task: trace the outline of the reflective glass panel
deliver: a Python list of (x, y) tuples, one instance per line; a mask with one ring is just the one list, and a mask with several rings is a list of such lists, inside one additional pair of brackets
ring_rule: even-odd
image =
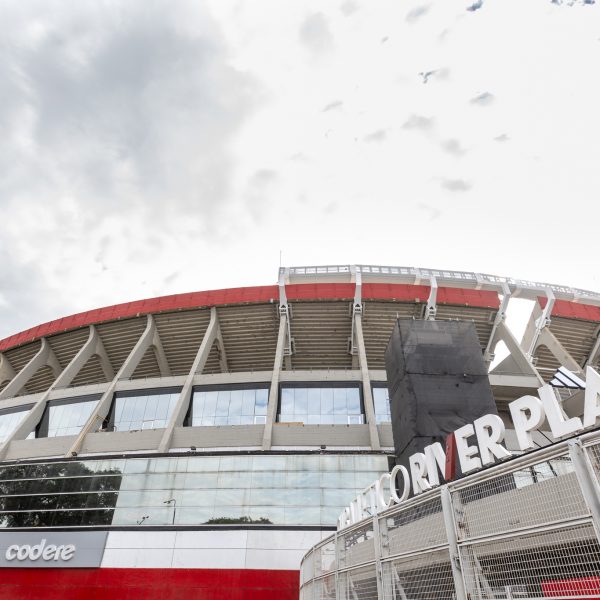
[(24, 416), (30, 409), (1, 414), (0, 415), (0, 442), (5, 440), (16, 428)]
[(48, 437), (54, 437), (78, 434), (89, 418), (98, 402), (98, 398), (93, 400), (83, 401), (67, 404), (49, 405)]
[(245, 389), (195, 390), (192, 399), (192, 426), (241, 425), (264, 424), (266, 420), (268, 397), (268, 388), (247, 388)]
[(282, 387), (281, 392), (280, 412), (277, 419), (281, 422), (297, 422), (307, 424), (364, 424), (364, 417), (361, 407), (360, 391), (358, 387), (330, 387)]
[(153, 392), (149, 391), (147, 395), (118, 396), (115, 400), (115, 410), (114, 427), (116, 431), (124, 431), (165, 428), (179, 397), (179, 392), (169, 393)]
[(391, 417), (389, 396), (387, 387), (373, 387), (372, 390), (375, 409), (376, 421), (378, 423), (391, 422)]

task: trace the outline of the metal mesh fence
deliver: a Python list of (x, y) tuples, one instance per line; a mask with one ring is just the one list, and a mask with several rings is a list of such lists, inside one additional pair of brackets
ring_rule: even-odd
[[(533, 599), (556, 596), (550, 592), (558, 591), (563, 598), (598, 598), (600, 594), (600, 548), (592, 526), (585, 524), (579, 526), (484, 543), (465, 546), (461, 551), (467, 588), (476, 591), (476, 597), (481, 599), (512, 597)], [(509, 596), (501, 595), (507, 593), (513, 594)]]
[(447, 543), (442, 512), (442, 506), (439, 498), (433, 498), (404, 510), (396, 510), (388, 513), (380, 519), (380, 526), (382, 533), (382, 556), (384, 557), (414, 552), (420, 549), (429, 548)]
[(567, 456), (559, 456), (539, 463), (525, 466), (513, 472), (500, 475), (456, 490), (452, 494), (458, 537), (462, 539), (477, 537), (501, 531), (508, 531), (588, 515), (589, 511), (581, 493), (571, 459)]
[(383, 598), (387, 600), (453, 600), (455, 591), (449, 553), (446, 549), (441, 551), (431, 552), (407, 558), (393, 560), (383, 564), (384, 583)]
[(337, 598), (341, 600), (378, 600), (378, 593), (376, 571), (375, 565), (370, 565), (365, 567), (354, 569), (340, 573), (338, 583), (338, 593)]
[(338, 535), (338, 568), (344, 568), (375, 560), (375, 551), (373, 523), (369, 521), (367, 524), (353, 529), (342, 535)]
[(334, 570), (336, 557), (335, 548), (335, 537), (321, 546), (315, 548), (314, 555), (314, 563), (315, 575), (318, 576), (325, 574)]
[(561, 443), (446, 485), (409, 501), (385, 510), (378, 515), (341, 531), (320, 543), (305, 557), (301, 571), (301, 600), (326, 599), (347, 600), (476, 600), (509, 599), (539, 600), (547, 598), (600, 600), (600, 430), (577, 439)]

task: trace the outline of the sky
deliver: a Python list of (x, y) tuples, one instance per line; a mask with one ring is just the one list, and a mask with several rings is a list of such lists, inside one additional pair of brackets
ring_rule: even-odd
[(589, 0), (437, 0), (295, 0), (120, 0), (0, 0), (0, 338), (60, 316), (120, 302), (180, 292), (276, 283), (278, 265), (373, 264), (468, 270), (600, 290), (598, 243), (600, 213), (600, 4)]

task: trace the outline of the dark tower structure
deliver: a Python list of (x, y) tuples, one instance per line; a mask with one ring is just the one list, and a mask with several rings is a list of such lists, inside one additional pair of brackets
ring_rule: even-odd
[(435, 442), (440, 442), (444, 446), (448, 434), (483, 415), (497, 412), (480, 343), (474, 324), (466, 321), (434, 321), (399, 319), (396, 323), (385, 353), (385, 360), (391, 410), (392, 427), (397, 463), (408, 467), (408, 457)]

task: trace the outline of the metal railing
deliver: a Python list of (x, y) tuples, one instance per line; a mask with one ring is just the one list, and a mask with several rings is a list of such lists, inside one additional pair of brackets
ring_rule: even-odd
[(299, 279), (324, 278), (345, 278), (349, 281), (353, 273), (360, 272), (365, 282), (372, 278), (383, 278), (412, 284), (421, 282), (425, 283), (433, 277), (441, 284), (470, 289), (490, 289), (502, 291), (502, 285), (507, 285), (516, 296), (533, 299), (550, 291), (559, 299), (596, 304), (600, 304), (600, 293), (588, 290), (561, 285), (472, 272), (397, 266), (353, 265), (322, 265), (319, 266), (281, 267), (279, 273), (280, 280), (287, 278), (294, 282)]
[(301, 567), (300, 600), (443, 600), (575, 598), (600, 599), (600, 430), (513, 459), (504, 463), (432, 490), (340, 531), (319, 543), (304, 556)]

